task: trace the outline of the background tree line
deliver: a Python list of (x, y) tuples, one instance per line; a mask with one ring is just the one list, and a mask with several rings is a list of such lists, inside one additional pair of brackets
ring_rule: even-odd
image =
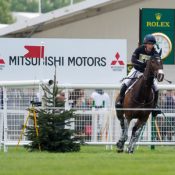
[[(14, 21), (13, 17), (12, 16), (11, 12), (38, 12), (39, 6), (38, 8), (39, 2), (39, 0), (0, 0), (0, 23), (7, 24), (13, 23)], [(46, 13), (53, 10), (69, 5), (71, 2), (71, 0), (41, 0), (41, 11), (42, 13)], [(73, 0), (74, 3), (80, 2), (84, 0)]]

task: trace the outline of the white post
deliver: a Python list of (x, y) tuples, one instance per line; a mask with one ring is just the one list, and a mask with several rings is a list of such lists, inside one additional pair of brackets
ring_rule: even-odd
[(152, 135), (151, 131), (152, 123), (151, 124), (152, 119), (151, 121), (152, 116), (150, 115), (149, 119), (148, 117), (147, 125), (148, 129), (147, 128), (148, 131), (147, 133), (148, 141), (152, 142), (151, 141), (151, 133)]
[(41, 13), (41, 0), (38, 0), (38, 11), (40, 15)]
[(3, 112), (4, 110), (3, 114), (4, 120), (4, 152), (7, 152), (7, 134), (8, 130), (7, 125), (7, 93), (6, 89), (7, 91), (6, 87), (3, 87), (3, 102), (4, 106), (3, 104), (4, 107)]
[[(108, 135), (108, 142), (112, 142), (112, 135), (113, 127), (112, 120), (114, 116), (113, 115), (112, 111), (110, 111), (112, 110), (108, 111), (109, 119), (109, 126), (108, 130), (109, 128)], [(109, 145), (109, 149), (111, 149), (112, 151), (113, 147), (112, 145), (111, 145)]]
[(3, 94), (3, 90), (1, 86), (0, 89), (0, 104), (1, 102), (0, 107), (0, 151), (2, 147), (3, 135), (3, 103), (2, 105), (3, 99), (2, 100)]
[(70, 5), (73, 5), (73, 0), (71, 0), (70, 3)]
[[(1, 112), (0, 115), (0, 151), (2, 147), (3, 135), (3, 122), (4, 116), (3, 118), (3, 113)], [(0, 109), (1, 110), (2, 111), (2, 109)]]
[[(67, 88), (66, 87), (64, 94), (65, 92), (65, 110), (70, 110), (69, 97), (69, 92)], [(65, 129), (74, 129), (74, 124), (73, 119), (70, 119), (66, 121), (72, 121), (71, 126), (69, 126), (65, 125)]]
[(98, 138), (97, 140), (98, 136), (98, 131), (97, 126), (98, 128), (97, 122), (98, 118), (98, 114), (95, 113), (95, 109), (93, 106), (92, 111), (92, 140), (93, 142), (97, 142)]
[(66, 87), (64, 94), (65, 92), (65, 110), (70, 110), (69, 99), (69, 93), (67, 88)]

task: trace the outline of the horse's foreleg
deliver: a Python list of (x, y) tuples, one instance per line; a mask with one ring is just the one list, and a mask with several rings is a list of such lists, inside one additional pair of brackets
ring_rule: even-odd
[(141, 123), (137, 121), (135, 125), (132, 130), (132, 134), (131, 137), (128, 147), (128, 153), (133, 153), (134, 151), (135, 146), (137, 141), (138, 141), (140, 135), (144, 125), (144, 123), (141, 124)]
[(117, 148), (118, 148), (118, 152), (123, 152), (124, 148), (124, 145), (126, 141), (128, 138), (128, 130), (129, 122), (124, 117), (120, 119), (121, 131), (122, 129), (121, 135), (119, 140), (116, 144)]

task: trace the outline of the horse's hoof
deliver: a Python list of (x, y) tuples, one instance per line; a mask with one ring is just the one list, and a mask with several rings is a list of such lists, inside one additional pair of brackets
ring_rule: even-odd
[(131, 151), (128, 150), (127, 153), (129, 154), (133, 154), (135, 152)]
[(125, 151), (125, 153), (132, 154), (133, 154), (134, 151), (133, 150), (129, 150), (128, 147)]
[(119, 150), (124, 150), (122, 149), (123, 147), (123, 142), (119, 140), (116, 144), (116, 145)]
[(123, 150), (117, 150), (117, 153), (123, 153), (125, 151)]

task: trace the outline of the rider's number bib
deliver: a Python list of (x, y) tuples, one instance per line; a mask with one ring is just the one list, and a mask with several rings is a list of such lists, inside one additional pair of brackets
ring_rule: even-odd
[(139, 55), (139, 60), (143, 62), (148, 61), (146, 60), (150, 60), (151, 56), (146, 55), (142, 54)]

